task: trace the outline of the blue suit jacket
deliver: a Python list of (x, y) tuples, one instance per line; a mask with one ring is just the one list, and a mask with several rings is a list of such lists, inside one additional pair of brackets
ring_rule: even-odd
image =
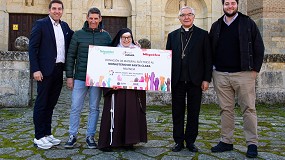
[[(56, 61), (57, 53), (55, 37), (54, 31), (51, 20), (50, 19), (48, 15), (47, 17), (37, 20), (33, 25), (30, 37), (29, 46), (29, 57), (30, 63), (31, 73), (33, 73), (37, 71), (41, 71), (44, 77), (45, 76), (49, 76), (52, 72), (54, 68)], [(67, 54), (67, 52), (69, 45), (73, 32), (70, 28), (66, 22), (60, 21), (60, 24), (63, 31), (65, 42), (65, 54)]]

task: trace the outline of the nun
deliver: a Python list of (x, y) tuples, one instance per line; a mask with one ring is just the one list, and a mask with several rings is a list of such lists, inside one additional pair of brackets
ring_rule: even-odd
[[(143, 90), (118, 88), (114, 87), (112, 88), (104, 88), (103, 91), (104, 100), (104, 104), (101, 121), (99, 137), (98, 143), (98, 147), (101, 151), (108, 152), (115, 148), (122, 148), (128, 150), (135, 150), (134, 145), (141, 142), (147, 142), (147, 133), (146, 110), (146, 92)], [(124, 28), (119, 31), (115, 37), (112, 42), (112, 47), (136, 48), (140, 48), (140, 45), (135, 43), (133, 37), (132, 31), (128, 28)]]

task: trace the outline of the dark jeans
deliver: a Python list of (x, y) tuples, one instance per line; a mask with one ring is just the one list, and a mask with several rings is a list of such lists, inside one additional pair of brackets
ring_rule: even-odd
[[(201, 86), (197, 86), (190, 82), (189, 82), (182, 81), (178, 82), (176, 86), (172, 87), (172, 107), (173, 129), (173, 136), (175, 143), (181, 144), (184, 143), (184, 139), (186, 142), (186, 144), (190, 144), (195, 142), (196, 138), (197, 138), (198, 132), (199, 115), (202, 95), (202, 91)], [(184, 133), (185, 112), (186, 100), (186, 95), (187, 97), (187, 120), (185, 134)]]
[(33, 115), (33, 120), (35, 128), (35, 138), (38, 139), (42, 138), (46, 135), (51, 135), (51, 127), (53, 110), (58, 100), (61, 90), (63, 83), (63, 66), (55, 66), (54, 69), (53, 73), (49, 76), (44, 76), (43, 80), (37, 82), (37, 97), (35, 103)]

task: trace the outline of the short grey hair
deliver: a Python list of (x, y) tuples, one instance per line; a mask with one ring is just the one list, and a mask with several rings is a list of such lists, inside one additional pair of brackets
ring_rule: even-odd
[(99, 17), (101, 17), (101, 13), (99, 9), (95, 7), (91, 7), (93, 8), (90, 8), (87, 14), (87, 16), (88, 18), (90, 14), (99, 14)]
[(178, 16), (180, 16), (182, 11), (182, 10), (186, 9), (190, 9), (193, 14), (195, 15), (195, 10), (192, 8), (188, 6), (183, 6), (179, 11)]

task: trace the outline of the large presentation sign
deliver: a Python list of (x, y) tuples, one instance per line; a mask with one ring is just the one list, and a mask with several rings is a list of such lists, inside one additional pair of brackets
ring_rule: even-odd
[(86, 84), (88, 86), (93, 86), (113, 88), (114, 87), (126, 89), (148, 90), (157, 91), (171, 91), (171, 72), (172, 52), (169, 50), (145, 49), (135, 48), (105, 47), (99, 46), (94, 46), (90, 45), (89, 48), (88, 63), (87, 67)]

